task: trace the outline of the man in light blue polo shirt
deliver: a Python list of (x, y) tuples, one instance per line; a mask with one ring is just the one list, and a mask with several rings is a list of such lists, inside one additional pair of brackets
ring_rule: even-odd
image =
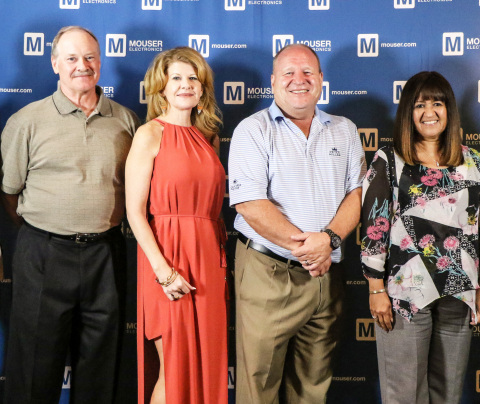
[(331, 359), (336, 340), (337, 320), (341, 311), (343, 289), (339, 266), (342, 256), (341, 241), (358, 225), (361, 205), (361, 185), (366, 169), (363, 150), (355, 125), (346, 118), (327, 114), (316, 107), (322, 88), (323, 78), (318, 57), (312, 49), (304, 45), (294, 44), (283, 48), (274, 59), (271, 80), (275, 100), (270, 107), (243, 120), (235, 130), (231, 144), (229, 160), (229, 181), (230, 203), (238, 211), (234, 226), (240, 234), (237, 243), (235, 274), (237, 346), (237, 403), (278, 403), (281, 385), (280, 403), (324, 403), (331, 380)]

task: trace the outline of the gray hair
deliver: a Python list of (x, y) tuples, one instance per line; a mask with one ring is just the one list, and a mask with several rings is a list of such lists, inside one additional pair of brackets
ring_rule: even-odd
[(57, 58), (57, 49), (58, 43), (61, 37), (66, 33), (72, 31), (82, 31), (90, 35), (96, 42), (98, 46), (99, 52), (100, 54), (100, 46), (98, 40), (94, 34), (93, 33), (93, 32), (86, 28), (79, 26), (66, 26), (62, 28), (61, 28), (56, 35), (52, 43), (51, 52), (51, 56), (55, 58), (56, 56)]

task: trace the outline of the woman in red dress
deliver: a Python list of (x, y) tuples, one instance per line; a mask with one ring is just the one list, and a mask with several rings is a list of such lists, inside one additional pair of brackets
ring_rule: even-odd
[[(145, 89), (148, 99), (147, 123), (139, 128), (135, 136), (126, 164), (126, 193), (128, 220), (138, 242), (138, 318), (137, 322), (139, 403), (196, 404), (224, 404), (228, 403), (227, 366), (226, 262), (224, 250), (225, 232), (223, 223), (219, 218), (225, 192), (225, 173), (217, 155), (219, 147), (218, 129), (221, 121), (214, 96), (212, 71), (201, 55), (191, 48), (179, 47), (158, 54), (145, 75)], [(157, 351), (151, 349), (152, 340)]]

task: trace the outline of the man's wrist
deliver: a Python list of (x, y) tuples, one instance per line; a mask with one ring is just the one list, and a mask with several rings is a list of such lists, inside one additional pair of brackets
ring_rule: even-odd
[(322, 231), (325, 233), (329, 236), (330, 240), (330, 247), (334, 250), (338, 249), (341, 246), (342, 240), (340, 236), (336, 234), (333, 230), (327, 228)]

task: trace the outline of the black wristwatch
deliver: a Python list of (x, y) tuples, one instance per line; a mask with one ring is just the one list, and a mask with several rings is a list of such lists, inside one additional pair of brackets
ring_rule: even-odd
[(334, 232), (330, 229), (327, 228), (327, 229), (322, 230), (329, 235), (330, 239), (330, 245), (333, 250), (339, 248), (342, 242), (341, 238)]

